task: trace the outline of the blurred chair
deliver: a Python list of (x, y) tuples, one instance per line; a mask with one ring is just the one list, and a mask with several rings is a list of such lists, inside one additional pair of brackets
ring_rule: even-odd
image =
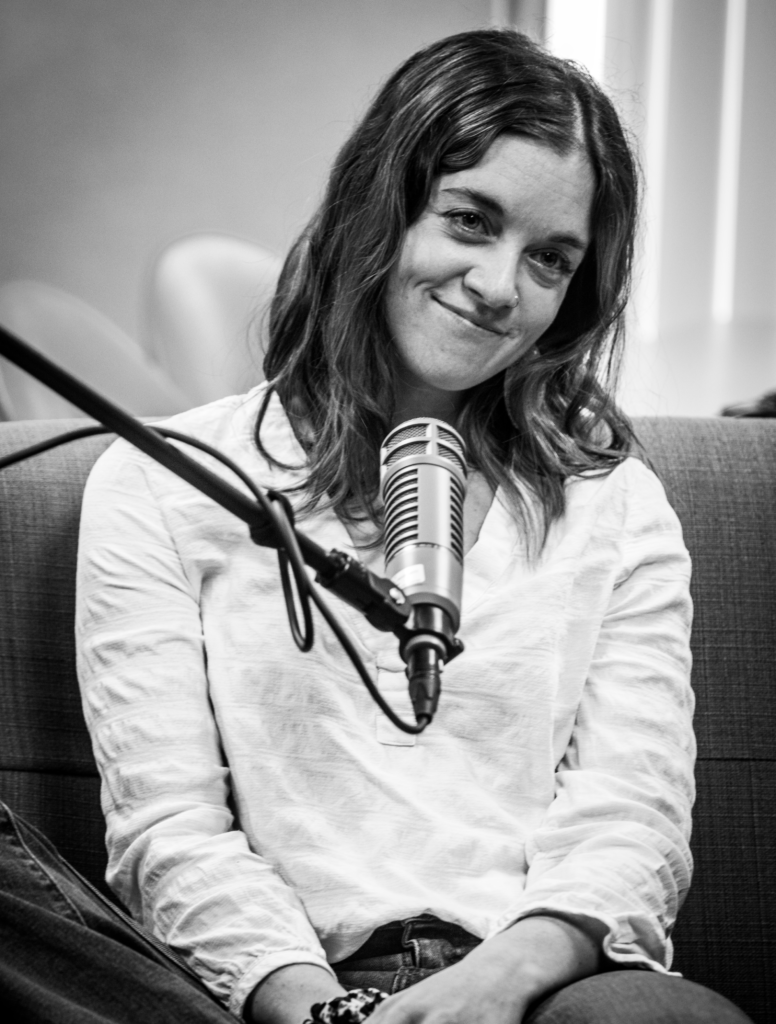
[(776, 390), (770, 390), (758, 398), (747, 401), (726, 406), (721, 410), (720, 415), (729, 417), (746, 418), (776, 418)]
[(230, 394), (242, 393), (263, 379), (262, 364), (265, 344), (268, 307), (275, 289), (282, 260), (256, 243), (234, 237), (199, 233), (174, 242), (158, 256), (150, 276), (146, 301), (147, 329), (147, 350), (194, 404), (202, 404)]
[[(137, 344), (106, 317), (78, 298), (53, 286), (30, 280), (11, 281), (0, 286), (0, 323), (72, 374), (132, 414), (139, 416), (165, 416), (189, 408), (192, 404)], [(0, 411), (4, 418), (13, 420), (63, 418), (86, 415), (51, 390), (6, 360), (0, 358)]]

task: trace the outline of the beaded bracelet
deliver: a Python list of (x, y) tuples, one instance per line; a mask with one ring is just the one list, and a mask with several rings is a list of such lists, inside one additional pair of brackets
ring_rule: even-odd
[(304, 1021), (303, 1024), (362, 1024), (381, 1002), (388, 998), (388, 994), (376, 988), (359, 988), (348, 991), (345, 995), (332, 998), (325, 1002), (312, 1004), (310, 1011), (311, 1017)]

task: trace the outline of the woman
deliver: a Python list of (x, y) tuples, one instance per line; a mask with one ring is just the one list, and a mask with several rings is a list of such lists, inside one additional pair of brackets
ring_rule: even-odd
[[(177, 417), (173, 424), (235, 458), (259, 484), (288, 492), (305, 531), (322, 545), (351, 549), (382, 572), (377, 448), (390, 427), (422, 414), (455, 424), (468, 443), (471, 472), (465, 508), (465, 585), (461, 632), (467, 652), (447, 667), (441, 711), (423, 736), (409, 739), (378, 714), (325, 626), (311, 655), (299, 655), (287, 634), (273, 552), (252, 545), (242, 524), (121, 442), (100, 459), (86, 490), (79, 559), (78, 646), (84, 705), (102, 775), (111, 885), (145, 927), (178, 952), (233, 1014), (264, 1024), (301, 1024), (318, 1002), (320, 1020), (341, 1019), (343, 991), (373, 985), (394, 995), (373, 1008), (374, 1024), (583, 1021), (746, 1020), (722, 998), (670, 975), (670, 930), (689, 881), (693, 743), (689, 684), (689, 563), (678, 525), (653, 474), (627, 455), (632, 432), (607, 389), (618, 357), (636, 217), (635, 167), (613, 108), (590, 78), (512, 32), (482, 31), (448, 38), (414, 55), (386, 84), (336, 160), (322, 208), (288, 257), (272, 309), (266, 386)], [(407, 717), (406, 684), (394, 637), (379, 635), (344, 606), (338, 609), (385, 696)]]

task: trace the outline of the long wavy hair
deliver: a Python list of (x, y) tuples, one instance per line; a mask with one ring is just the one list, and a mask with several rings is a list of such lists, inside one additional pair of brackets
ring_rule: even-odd
[(500, 134), (529, 137), (564, 155), (581, 146), (589, 158), (595, 178), (590, 245), (553, 323), (528, 352), (505, 370), (464, 393), (456, 425), (467, 443), (470, 461), (507, 499), (540, 547), (550, 526), (565, 510), (565, 482), (573, 475), (608, 472), (625, 457), (633, 441), (631, 426), (612, 398), (623, 339), (623, 315), (629, 289), (637, 214), (638, 180), (634, 158), (612, 103), (589, 75), (574, 63), (554, 57), (516, 31), (495, 29), (467, 32), (443, 39), (415, 53), (388, 79), (336, 157), (321, 207), (288, 253), (270, 311), (269, 344), (264, 367), (269, 386), (257, 420), (256, 444), (274, 465), (285, 465), (262, 445), (261, 426), (272, 392), (278, 394), (306, 454), (303, 513), (330, 506), (347, 522), (372, 520), (380, 542), (381, 516), (378, 495), (378, 451), (391, 426), (400, 384), (400, 367), (385, 315), (386, 286), (408, 229), (424, 210), (436, 176), (475, 166)]

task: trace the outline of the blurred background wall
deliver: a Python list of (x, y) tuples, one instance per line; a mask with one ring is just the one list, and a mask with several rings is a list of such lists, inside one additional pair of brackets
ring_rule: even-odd
[(0, 0), (0, 279), (31, 276), (72, 291), (105, 313), (133, 336), (140, 332), (138, 298), (143, 276), (154, 254), (168, 242), (190, 231), (217, 231), (249, 236), (281, 254), (312, 211), (333, 155), (378, 83), (417, 46), (453, 31), (488, 24), (489, 0)]
[(169, 242), (192, 232), (217, 232), (255, 239), (280, 256), (313, 210), (332, 157), (377, 85), (408, 53), (444, 34), (491, 24), (515, 24), (562, 54), (584, 61), (610, 90), (638, 142), (648, 188), (629, 356), (622, 397), (631, 412), (706, 414), (776, 384), (776, 9), (774, 0), (129, 0), (0, 0), (0, 282), (28, 277), (63, 288), (91, 304), (141, 343), (148, 331), (142, 298), (153, 259)]

